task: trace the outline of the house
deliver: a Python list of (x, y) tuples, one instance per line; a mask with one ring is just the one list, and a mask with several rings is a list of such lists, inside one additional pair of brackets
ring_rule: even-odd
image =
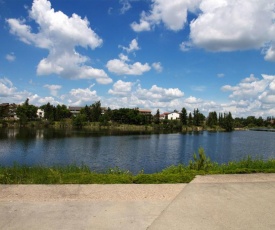
[(160, 114), (160, 120), (163, 120), (168, 119), (168, 115), (171, 113), (168, 112), (164, 112), (166, 113)]
[[(73, 115), (74, 116), (78, 115), (80, 113), (81, 109), (83, 109), (86, 107), (73, 106), (69, 106), (68, 108), (69, 110)], [(108, 110), (109, 109), (105, 107), (101, 107), (101, 113), (102, 115), (106, 113)], [(91, 105), (89, 108), (92, 109)]]
[(140, 114), (147, 116), (147, 115), (151, 116), (151, 110), (147, 109), (138, 109)]
[(173, 113), (169, 113), (167, 117), (168, 120), (175, 120), (180, 119), (180, 113), (176, 112), (171, 112)]
[(71, 112), (73, 116), (75, 116), (79, 114), (81, 109), (85, 108), (83, 107), (73, 106), (69, 106), (68, 108), (70, 112)]
[(44, 118), (44, 113), (45, 115), (44, 110), (40, 109), (39, 109), (37, 111), (37, 117), (40, 119)]
[(17, 105), (13, 103), (13, 104), (6, 103), (2, 103), (1, 105), (0, 103), (0, 117), (2, 117), (6, 119), (14, 120), (18, 120), (19, 119), (16, 114)]
[(101, 112), (102, 110), (101, 114), (104, 115), (108, 110), (108, 108), (106, 107), (101, 107)]

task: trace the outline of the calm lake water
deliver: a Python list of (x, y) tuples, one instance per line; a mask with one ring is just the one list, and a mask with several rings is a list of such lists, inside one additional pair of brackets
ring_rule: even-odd
[(37, 165), (46, 166), (76, 164), (79, 165), (83, 164), (98, 172), (106, 171), (109, 168), (113, 168), (117, 166), (123, 169), (136, 173), (143, 169), (145, 173), (150, 173), (157, 172), (171, 165), (182, 163), (187, 164), (192, 158), (194, 153), (199, 147), (203, 147), (207, 155), (214, 161), (221, 163), (225, 163), (242, 159), (249, 155), (253, 158), (259, 158), (265, 160), (275, 157), (275, 132), (244, 131), (226, 132), (209, 132), (185, 133), (157, 134), (139, 134), (129, 133), (125, 134), (99, 133), (75, 130), (55, 130), (47, 129), (43, 130), (29, 129), (0, 129), (0, 165), (9, 166), (16, 162), (23, 165)]

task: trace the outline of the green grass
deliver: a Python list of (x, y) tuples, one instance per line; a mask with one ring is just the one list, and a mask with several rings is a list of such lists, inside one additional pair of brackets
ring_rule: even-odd
[(258, 159), (254, 160), (250, 157), (237, 162), (230, 162), (227, 164), (218, 164), (207, 158), (202, 148), (199, 148), (198, 155), (194, 154), (193, 160), (187, 165), (181, 165), (171, 166), (157, 173), (150, 174), (146, 174), (142, 171), (136, 175), (134, 175), (128, 171), (121, 170), (117, 167), (109, 169), (104, 173), (97, 173), (92, 171), (86, 166), (81, 166), (79, 167), (74, 165), (63, 167), (52, 167), (32, 166), (34, 167), (23, 166), (16, 164), (10, 167), (0, 167), (0, 184), (150, 184), (173, 183), (188, 183), (194, 179), (196, 175), (217, 174), (229, 174), (252, 173), (275, 173), (275, 160), (273, 159), (266, 161)]

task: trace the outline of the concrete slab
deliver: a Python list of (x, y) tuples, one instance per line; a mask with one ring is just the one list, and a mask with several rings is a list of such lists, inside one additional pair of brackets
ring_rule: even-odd
[(150, 230), (175, 229), (189, 230), (202, 229), (208, 230), (233, 229), (249, 230), (268, 229), (275, 229), (275, 174), (250, 174), (248, 175), (219, 175), (199, 176), (191, 183), (187, 185), (184, 189), (171, 203), (153, 223), (148, 229)]
[(217, 175), (199, 176), (189, 184), (137, 185), (0, 185), (0, 229), (67, 229), (128, 229), (159, 229), (186, 229), (190, 230), (197, 229), (215, 230), (220, 229), (271, 229), (275, 229), (275, 174), (250, 174), (246, 175)]
[(166, 185), (0, 185), (0, 229), (10, 230), (15, 229), (25, 230), (34, 229), (46, 230), (51, 229), (65, 230), (86, 229), (146, 229), (161, 213), (167, 206), (179, 193), (185, 186), (186, 184)]

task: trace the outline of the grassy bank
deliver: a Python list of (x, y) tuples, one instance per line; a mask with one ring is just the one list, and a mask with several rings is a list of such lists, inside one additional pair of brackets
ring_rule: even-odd
[(157, 173), (151, 174), (146, 174), (141, 171), (138, 175), (133, 175), (128, 171), (124, 171), (117, 168), (110, 169), (104, 173), (98, 173), (91, 171), (88, 167), (84, 166), (79, 167), (75, 166), (59, 167), (44, 167), (36, 166), (32, 167), (16, 165), (16, 164), (11, 167), (0, 167), (0, 184), (149, 184), (172, 183), (188, 183), (193, 180), (196, 175), (217, 174), (229, 174), (252, 173), (275, 173), (275, 160), (270, 160), (266, 161), (260, 160), (253, 160), (249, 157), (239, 162), (231, 162), (227, 164), (218, 164), (210, 161), (205, 155), (203, 149), (199, 149), (198, 154), (194, 154), (194, 159), (187, 166), (183, 165), (171, 166)]

